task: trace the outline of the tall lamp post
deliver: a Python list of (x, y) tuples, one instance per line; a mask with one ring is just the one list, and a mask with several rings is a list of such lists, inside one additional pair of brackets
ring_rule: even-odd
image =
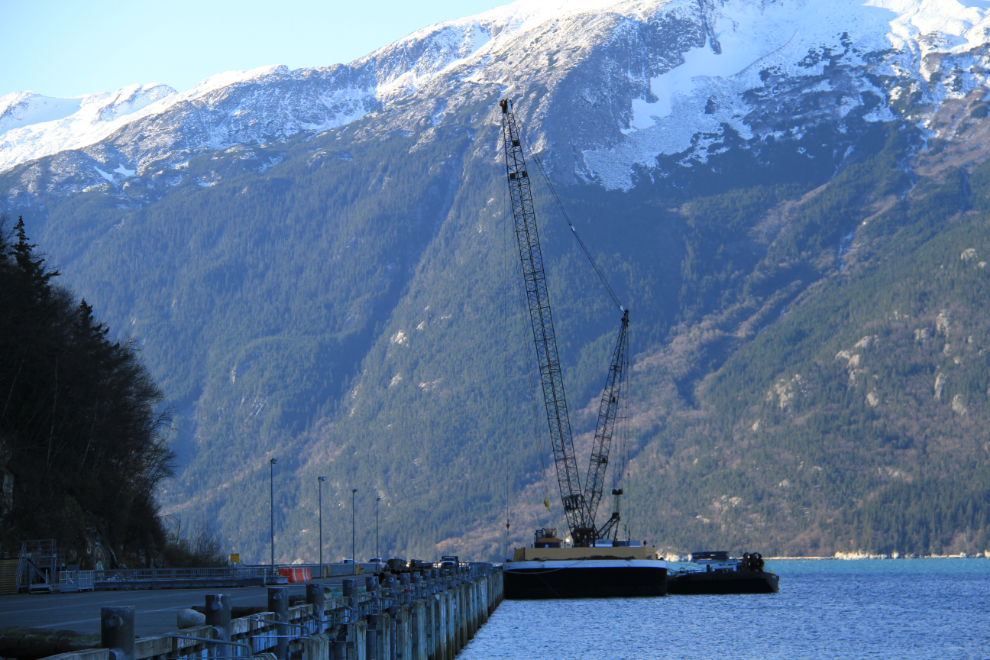
[(319, 554), (320, 574), (320, 578), (324, 578), (324, 572), (322, 554), (323, 545), (322, 544), (322, 484), (327, 478), (323, 476), (318, 476), (319, 500)]
[(355, 532), (356, 528), (355, 523), (355, 500), (357, 489), (353, 487), (352, 492), (352, 558), (351, 556), (352, 564), (352, 570), (355, 575), (356, 573)]
[(379, 553), (379, 503), (381, 499), (380, 497), (376, 497), (376, 505), (375, 509), (376, 517), (376, 561), (381, 562), (381, 557)]
[(270, 523), (271, 555), (271, 568), (272, 574), (274, 577), (274, 519), (273, 496), (273, 469), (278, 460), (274, 457), (270, 459)]

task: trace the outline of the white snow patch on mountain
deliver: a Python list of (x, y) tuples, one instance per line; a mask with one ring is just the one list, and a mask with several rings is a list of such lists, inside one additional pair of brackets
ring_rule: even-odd
[(113, 175), (109, 173), (104, 171), (98, 167), (94, 167), (98, 174), (99, 174), (107, 181), (112, 184), (116, 184), (116, 181)]
[(32, 124), (43, 123), (64, 118), (78, 111), (82, 102), (82, 97), (74, 98), (55, 98), (43, 96), (31, 91), (8, 94), (0, 98), (0, 133)]
[[(782, 16), (766, 15), (757, 6), (745, 6), (733, 17), (722, 16), (714, 30), (722, 51), (717, 54), (709, 44), (684, 54), (684, 63), (650, 81), (651, 92), (659, 99), (651, 104), (640, 98), (633, 101), (634, 116), (628, 132), (650, 128), (657, 120), (672, 115), (674, 96), (691, 96), (699, 86), (706, 87), (705, 78), (728, 78), (738, 74), (754, 63), (779, 50), (793, 40), (798, 29), (793, 20), (781, 20)], [(751, 72), (746, 77), (751, 82), (754, 77)]]
[[(697, 6), (696, 0), (657, 0), (644, 2), (640, 0), (544, 0), (518, 0), (512, 4), (492, 9), (468, 19), (461, 19), (452, 23), (470, 20), (495, 23), (500, 27), (498, 38), (502, 40), (530, 31), (538, 29), (546, 23), (588, 13), (614, 13), (632, 17), (639, 16), (648, 11), (652, 13), (657, 7), (667, 5), (671, 7), (688, 6)], [(577, 45), (590, 45), (578, 43)]]
[(963, 2), (956, 0), (874, 0), (869, 4), (887, 9), (897, 14), (890, 22), (889, 38), (895, 48), (923, 56), (932, 51), (958, 53), (977, 47), (987, 41), (987, 30), (990, 26), (990, 3), (971, 0)]
[[(273, 65), (246, 71), (234, 71), (218, 74), (204, 80), (191, 90), (180, 94), (170, 87), (160, 84), (132, 85), (113, 92), (63, 99), (44, 97), (31, 92), (10, 94), (0, 98), (0, 172), (20, 163), (62, 151), (86, 147), (102, 141), (124, 126), (148, 116), (164, 112), (179, 103), (196, 101), (237, 85), (259, 80), (269, 76), (292, 75), (285, 65)], [(332, 97), (354, 95), (352, 90), (335, 92)], [(363, 114), (351, 112), (344, 119)], [(318, 131), (322, 126), (305, 126)], [(227, 143), (222, 139), (217, 143), (223, 146)]]
[[(182, 95), (163, 85), (135, 85), (110, 94), (96, 94), (76, 99), (48, 99), (49, 114), (38, 111), (21, 115), (0, 126), (0, 172), (30, 160), (67, 150), (83, 148), (103, 141), (128, 124), (165, 113), (187, 101), (197, 112), (213, 113), (222, 100), (231, 98), (237, 87), (256, 83), (258, 91), (245, 90), (243, 105), (227, 110), (231, 121), (205, 121), (195, 130), (162, 137), (156, 158), (174, 149), (222, 148), (268, 135), (282, 137), (301, 131), (321, 131), (346, 124), (365, 116), (370, 102), (386, 103), (414, 94), (430, 81), (458, 67), (457, 82), (484, 83), (487, 79), (479, 75), (489, 62), (498, 63), (505, 54), (500, 49), (527, 47), (518, 35), (542, 28), (544, 33), (564, 18), (587, 14), (619, 14), (634, 18), (664, 5), (693, 7), (695, 0), (619, 0), (523, 0), (470, 17), (430, 26), (347, 65), (353, 72), (373, 70), (374, 85), (328, 89), (320, 100), (331, 113), (294, 106), (295, 97), (270, 99), (263, 88), (269, 79), (306, 78), (309, 74), (326, 73), (328, 69), (306, 69), (292, 71), (280, 65), (223, 73), (208, 78)], [(558, 35), (550, 47), (587, 48), (594, 45), (588, 34), (570, 32)], [(8, 106), (24, 105), (22, 96), (4, 97)], [(299, 118), (319, 116), (320, 121)]]
[[(710, 43), (684, 54), (684, 64), (650, 80), (650, 87), (657, 100), (651, 103), (643, 99), (633, 99), (630, 125), (622, 130), (627, 139), (611, 148), (583, 151), (586, 166), (607, 188), (630, 189), (634, 165), (652, 166), (657, 155), (681, 153), (691, 147), (693, 135), (716, 132), (726, 123), (746, 139), (753, 137), (742, 119), (750, 109), (741, 94), (760, 85), (759, 73), (766, 68), (788, 75), (820, 75), (824, 62), (812, 67), (797, 64), (813, 49), (825, 47), (843, 51), (840, 41), (844, 32), (860, 52), (895, 48), (903, 52), (902, 67), (916, 75), (923, 76), (921, 56), (933, 51), (959, 53), (987, 42), (990, 31), (990, 5), (965, 6), (955, 0), (854, 0), (758, 2), (754, 0), (731, 0), (716, 10), (713, 31), (722, 51), (717, 54)], [(867, 117), (874, 121), (890, 121), (894, 116), (885, 108)], [(844, 117), (855, 105), (848, 104), (841, 109)], [(704, 143), (696, 156), (705, 161)], [(705, 113), (711, 99), (715, 111)]]
[[(75, 149), (94, 144), (106, 138), (125, 124), (164, 108), (175, 95), (175, 89), (157, 83), (148, 85), (132, 85), (110, 93), (96, 94), (70, 99), (52, 99), (36, 95), (26, 100), (28, 109), (24, 113), (11, 115), (20, 118), (13, 121), (14, 126), (0, 134), (0, 172), (19, 163), (69, 149)], [(30, 111), (31, 106), (40, 109), (34, 112)], [(7, 99), (16, 95), (8, 95), (2, 98)]]
[(173, 102), (187, 101), (202, 97), (210, 93), (229, 86), (260, 79), (272, 75), (288, 75), (291, 71), (284, 65), (269, 65), (245, 71), (230, 71), (214, 75), (200, 82), (193, 88), (177, 96)]

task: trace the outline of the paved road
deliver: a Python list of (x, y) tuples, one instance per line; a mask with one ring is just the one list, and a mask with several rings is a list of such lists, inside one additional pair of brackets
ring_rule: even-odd
[[(0, 597), (0, 627), (15, 626), (56, 630), (65, 630), (100, 635), (100, 609), (105, 606), (135, 606), (135, 634), (140, 637), (159, 635), (177, 631), (176, 616), (178, 611), (197, 605), (203, 605), (207, 594), (230, 593), (232, 606), (267, 606), (267, 587), (248, 587), (244, 588), (219, 588), (168, 590), (106, 591), (62, 594), (22, 594)], [(290, 595), (305, 594), (305, 585), (287, 585)], [(318, 581), (328, 585), (339, 585), (344, 577)], [(363, 576), (358, 576), (359, 583), (363, 584)]]

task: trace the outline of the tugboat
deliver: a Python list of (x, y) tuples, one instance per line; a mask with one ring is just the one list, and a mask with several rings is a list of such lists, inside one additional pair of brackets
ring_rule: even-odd
[(656, 549), (635, 541), (597, 540), (593, 547), (563, 547), (555, 529), (537, 529), (534, 547), (515, 548), (513, 559), (503, 565), (505, 597), (509, 599), (543, 599), (665, 596), (667, 592), (667, 562), (656, 558)]
[(727, 551), (715, 551), (713, 552), (696, 552), (691, 555), (691, 561), (705, 569), (683, 569), (668, 575), (667, 582), (668, 593), (672, 595), (713, 595), (778, 593), (779, 576), (771, 572), (765, 571), (765, 563), (760, 553), (744, 553), (742, 558), (730, 558)]

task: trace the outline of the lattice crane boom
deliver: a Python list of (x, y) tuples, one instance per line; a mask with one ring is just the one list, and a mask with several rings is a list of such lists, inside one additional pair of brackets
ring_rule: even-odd
[(571, 531), (588, 528), (588, 511), (581, 485), (575, 455), (544, 266), (529, 178), (518, 129), (510, 101), (501, 100), (503, 138), (507, 176), (514, 224), (538, 362), (559, 489), (568, 525)]

